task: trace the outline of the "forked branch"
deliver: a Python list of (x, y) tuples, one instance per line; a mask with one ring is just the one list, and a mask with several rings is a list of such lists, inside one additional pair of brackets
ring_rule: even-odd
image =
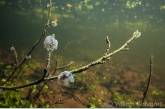
[[(100, 64), (103, 64), (109, 60), (111, 56), (121, 51), (129, 50), (126, 48), (130, 42), (137, 38), (138, 38), (138, 36), (140, 32), (137, 31), (137, 34), (134, 33), (132, 37), (127, 41), (126, 42), (125, 44), (118, 49), (108, 54), (104, 54), (103, 56), (92, 62), (84, 66), (74, 70), (69, 71), (73, 74), (80, 73), (88, 69), (93, 66)], [(0, 86), (0, 88), (4, 89), (5, 90), (10, 90), (22, 88), (37, 84), (38, 84), (45, 81), (54, 80), (58, 78), (58, 76), (50, 76), (48, 77), (42, 76), (42, 78), (40, 78), (40, 79), (25, 85), (19, 86), (9, 87), (11, 86)], [(108, 48), (110, 48), (110, 41), (108, 44)], [(107, 42), (107, 37), (106, 40)], [(45, 74), (45, 71), (44, 72)], [(44, 77), (46, 78), (43, 78)]]

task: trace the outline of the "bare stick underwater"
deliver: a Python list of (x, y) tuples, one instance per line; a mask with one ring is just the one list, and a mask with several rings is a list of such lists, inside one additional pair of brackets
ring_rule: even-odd
[[(2, 85), (9, 81), (9, 80), (14, 74), (17, 70), (19, 68), (24, 65), (24, 64), (27, 59), (26, 57), (30, 56), (33, 51), (39, 43), (41, 40), (46, 34), (46, 30), (50, 24), (53, 24), (48, 22), (50, 22), (50, 17), (51, 13), (50, 10), (51, 12), (51, 7), (48, 7), (48, 13), (47, 22), (44, 27), (41, 37), (36, 41), (31, 49), (27, 54), (26, 56), (18, 66), (16, 66), (10, 75), (6, 80), (6, 81), (2, 83)], [(51, 0), (49, 0), (50, 5), (51, 4)]]
[(53, 75), (48, 75), (50, 66), (51, 55), (53, 50), (56, 49), (57, 49), (58, 42), (55, 38), (55, 35), (53, 34), (46, 37), (44, 42), (44, 46), (47, 50), (47, 55), (46, 64), (44, 70), (44, 74), (37, 80), (31, 82), (27, 84), (25, 84), (18, 86), (1, 86), (3, 85), (10, 80), (10, 79), (14, 74), (17, 70), (17, 69), (22, 67), (27, 59), (32, 56), (31, 55), (31, 54), (35, 48), (41, 40), (46, 34), (47, 27), (51, 24), (53, 25), (51, 26), (57, 26), (57, 23), (54, 21), (53, 20), (50, 24), (51, 4), (52, 6), (51, 0), (49, 0), (49, 4), (47, 5), (48, 9), (48, 15), (47, 22), (44, 27), (44, 29), (41, 36), (36, 42), (31, 49), (27, 54), (26, 56), (19, 65), (17, 65), (11, 74), (6, 80), (0, 87), (0, 89), (5, 90), (14, 90), (27, 87), (30, 86), (42, 83), (42, 82), (46, 82), (45, 83), (41, 89), (42, 91), (42, 89), (46, 83), (50, 80), (56, 80), (57, 78), (57, 82), (61, 85), (68, 86), (70, 82), (74, 82), (74, 74), (80, 73), (96, 65), (103, 64), (109, 61), (110, 57), (117, 53), (121, 51), (125, 51), (129, 50), (128, 48), (128, 44), (129, 44), (135, 39), (140, 37), (141, 33), (137, 30), (134, 32), (132, 37), (127, 41), (118, 49), (109, 53), (110, 47), (111, 49), (111, 44), (109, 39), (107, 35), (106, 38), (106, 42), (108, 46), (102, 56), (94, 61), (88, 64), (77, 69), (74, 69), (70, 71), (65, 71), (60, 74), (61, 75), (55, 76), (54, 75), (57, 69), (60, 69), (68, 66), (72, 64), (74, 62), (69, 63), (68, 65), (57, 68), (56, 69), (57, 63), (56, 61), (56, 64), (55, 69)]
[[(97, 59), (94, 61), (90, 63), (89, 64), (74, 70), (68, 71), (71, 72), (73, 74), (80, 73), (88, 69), (93, 66), (100, 64), (103, 64), (108, 61), (110, 57), (115, 54), (121, 51), (125, 51), (125, 49), (131, 42), (132, 41), (137, 38), (139, 38), (136, 36), (138, 36), (140, 32), (136, 31), (136, 34), (135, 33), (135, 32), (134, 32), (132, 37), (127, 41), (125, 41), (127, 42), (123, 44), (125, 45), (123, 45), (118, 49), (114, 51), (113, 51), (110, 53), (106, 55), (103, 55), (101, 58)], [(41, 83), (42, 82), (50, 80), (54, 80), (58, 78), (58, 76), (48, 76), (50, 77), (46, 77), (32, 82), (31, 83), (19, 86), (12, 86), (14, 87), (6, 86), (0, 86), (0, 88), (4, 89), (5, 90), (10, 90), (22, 88), (37, 84)], [(46, 68), (45, 70), (47, 71)]]
[(149, 73), (147, 85), (145, 90), (143, 94), (143, 96), (140, 108), (144, 107), (143, 106), (144, 101), (146, 97), (149, 87), (150, 84), (153, 71), (153, 55), (151, 53), (150, 58), (150, 72)]

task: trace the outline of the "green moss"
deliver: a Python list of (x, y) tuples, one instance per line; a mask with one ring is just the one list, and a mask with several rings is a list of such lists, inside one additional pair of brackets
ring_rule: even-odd
[(6, 69), (11, 69), (12, 68), (9, 64), (7, 67), (6, 65)]
[(138, 102), (131, 100), (129, 95), (124, 94), (114, 93), (112, 101), (115, 105), (116, 104), (117, 107), (126, 108), (130, 108), (139, 107), (139, 102)]
[(104, 105), (102, 98), (95, 97), (91, 97), (88, 99), (90, 104), (91, 104), (91, 108), (95, 108), (98, 107), (103, 108), (104, 107), (103, 103)]
[(0, 94), (0, 107), (1, 107), (5, 108), (3, 107), (18, 108), (29, 107), (29, 105), (27, 101), (22, 98), (21, 99), (21, 94), (19, 92), (13, 91), (9, 91), (5, 90), (7, 91), (2, 91)]

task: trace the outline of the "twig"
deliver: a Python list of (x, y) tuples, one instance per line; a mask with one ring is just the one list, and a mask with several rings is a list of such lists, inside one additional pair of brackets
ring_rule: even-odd
[(22, 67), (24, 66), (21, 66), (17, 74), (11, 81), (11, 82), (15, 81), (13, 80), (16, 79), (19, 75), (22, 70)]
[(47, 53), (46, 66), (47, 71), (50, 67), (50, 60), (52, 51), (48, 51)]
[(13, 46), (12, 44), (11, 51), (13, 51), (15, 59), (14, 64), (15, 67), (17, 67), (18, 62), (18, 58), (16, 50)]
[(62, 69), (67, 67), (73, 64), (74, 62), (75, 61), (71, 61), (69, 64), (59, 67), (56, 68), (56, 70)]
[(106, 36), (106, 41), (108, 45), (108, 46), (106, 50), (104, 55), (107, 55), (110, 49), (111, 45), (111, 44), (109, 40), (108, 36)]
[[(129, 50), (125, 48), (128, 46), (127, 45), (132, 41), (135, 39), (136, 39), (136, 37), (138, 36), (134, 35), (127, 41), (126, 42), (126, 43), (118, 49), (106, 55), (105, 55), (98, 59), (90, 63), (89, 64), (74, 70), (69, 71), (74, 74), (83, 72), (84, 71), (88, 69), (93, 66), (100, 64), (102, 64), (106, 62), (107, 62), (108, 59), (113, 55), (121, 51)], [(30, 83), (25, 85), (19, 86), (10, 87), (8, 86), (0, 86), (0, 88), (5, 89), (11, 90), (12, 89), (17, 89), (33, 85), (35, 84), (33, 83), (38, 84), (45, 81), (57, 79), (59, 77), (57, 76), (50, 76), (52, 77), (48, 77), (41, 80), (37, 82), (32, 83), (34, 84)]]
[(46, 80), (44, 78), (46, 77), (47, 71), (48, 70), (44, 69), (44, 73), (42, 77), (39, 79), (28, 84), (23, 85), (19, 86), (10, 87), (4, 86), (0, 86), (0, 88), (2, 88), (4, 90), (13, 90), (22, 88), (30, 86), (41, 83), (42, 82)]
[(144, 107), (143, 106), (143, 104), (147, 94), (150, 83), (153, 71), (153, 55), (151, 53), (150, 58), (150, 70), (148, 78), (147, 86), (146, 89), (143, 94), (143, 97), (140, 108)]
[[(135, 39), (136, 39), (136, 35), (133, 35), (125, 44), (118, 49), (104, 56), (103, 56), (100, 58), (90, 63), (89, 64), (74, 70), (70, 71), (71, 72), (74, 74), (83, 72), (84, 71), (88, 69), (93, 66), (98, 65), (96, 64), (101, 64), (105, 63), (107, 59), (110, 59), (108, 58), (115, 54), (121, 51), (124, 51), (128, 44)], [(51, 80), (56, 79), (59, 77), (57, 76), (52, 76), (54, 77), (45, 78)]]
[[(46, 82), (44, 84), (35, 96), (35, 100), (38, 98), (42, 90), (49, 80), (46, 80)], [(53, 76), (54, 75), (56, 71), (57, 61), (55, 63), (55, 69), (52, 75)]]
[(89, 64), (82, 67), (78, 69), (70, 71), (71, 72), (74, 74), (77, 73), (79, 73), (88, 69), (93, 66), (97, 65), (98, 64), (102, 64), (106, 62), (111, 56), (121, 51), (125, 50), (125, 49), (130, 42), (136, 38), (136, 37), (134, 34), (123, 46), (116, 50), (108, 54), (103, 56), (100, 58), (90, 63)]
[[(49, 22), (50, 18), (51, 11), (50, 13), (51, 9), (51, 7), (50, 5), (48, 12), (48, 17), (47, 22), (44, 28), (41, 36), (36, 42), (33, 46), (31, 50), (27, 53), (27, 56), (29, 56), (33, 51), (38, 44), (41, 40), (46, 34), (46, 31), (47, 27), (52, 23), (49, 23), (50, 21)], [(25, 57), (20, 64), (16, 67), (15, 68), (8, 78), (7, 78), (5, 82), (2, 83), (3, 86), (6, 82), (10, 81), (9, 80), (14, 74), (18, 68), (22, 66), (27, 59), (25, 58), (27, 57)], [(49, 2), (51, 6), (51, 0)]]

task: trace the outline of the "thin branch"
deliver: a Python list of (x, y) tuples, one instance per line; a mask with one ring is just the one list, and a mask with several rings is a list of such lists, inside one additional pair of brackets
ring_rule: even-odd
[(12, 44), (11, 51), (13, 51), (14, 57), (15, 57), (14, 66), (17, 67), (18, 62), (18, 58), (16, 50), (13, 46)]
[(49, 1), (50, 6), (48, 8), (48, 12), (47, 25), (46, 24), (47, 28), (50, 24), (50, 19), (51, 11), (52, 1), (50, 0)]
[(153, 71), (153, 55), (151, 53), (150, 58), (150, 70), (148, 78), (147, 86), (145, 92), (144, 90), (142, 102), (140, 108), (144, 107), (143, 106), (143, 104), (147, 94), (150, 83)]
[[(108, 59), (113, 55), (121, 51), (124, 51), (128, 44), (135, 39), (136, 39), (136, 35), (134, 35), (127, 41), (126, 42), (126, 43), (118, 49), (106, 55), (105, 55), (98, 59), (90, 63), (89, 64), (74, 70), (69, 71), (74, 74), (83, 72), (84, 71), (88, 69), (93, 66), (100, 64), (102, 64), (106, 62), (107, 62)], [(17, 89), (29, 86), (36, 84), (38, 84), (45, 81), (57, 79), (59, 77), (57, 76), (50, 76), (52, 77), (47, 77), (43, 79), (42, 79), (39, 81), (31, 83), (25, 85), (12, 87), (6, 86), (0, 86), (0, 88), (5, 89), (11, 90), (12, 89)]]
[[(51, 6), (47, 8), (49, 8), (48, 13), (47, 23), (46, 24), (44, 28), (41, 36), (36, 42), (31, 49), (27, 54), (28, 57), (33, 51), (38, 44), (41, 40), (46, 34), (46, 31), (47, 27), (52, 23), (49, 23), (50, 21), (49, 22), (50, 18), (51, 11), (50, 13), (51, 9), (51, 7)], [(27, 57), (25, 57), (20, 64), (16, 67), (15, 68), (8, 78), (7, 78), (5, 82), (2, 83), (3, 86), (6, 82), (10, 81), (9, 80), (14, 74), (18, 68), (22, 66), (27, 59), (25, 58)], [(51, 0), (49, 1), (50, 5), (51, 5)]]
[(108, 46), (106, 50), (104, 55), (107, 55), (110, 49), (111, 45), (111, 44), (109, 40), (108, 36), (106, 36), (106, 41), (108, 45)]
[[(35, 100), (38, 98), (41, 92), (44, 87), (48, 82), (50, 80), (46, 80), (46, 82), (44, 84), (35, 96)], [(55, 63), (55, 69), (52, 75), (53, 77), (56, 71), (57, 62), (57, 60)]]
[(42, 82), (46, 80), (44, 79), (47, 73), (47, 71), (48, 70), (44, 69), (44, 73), (42, 77), (39, 79), (28, 84), (23, 85), (19, 86), (10, 87), (4, 86), (0, 86), (0, 88), (2, 88), (4, 90), (11, 90), (18, 89), (30, 86), (41, 83)]
[(105, 55), (98, 59), (92, 62), (87, 65), (75, 70), (69, 71), (73, 73), (73, 74), (78, 73), (79, 73), (88, 69), (93, 66), (94, 66), (98, 64), (102, 64), (106, 62), (111, 56), (121, 51), (125, 50), (125, 49), (130, 42), (136, 38), (136, 37), (134, 34), (123, 46), (116, 50), (106, 55)]
[(67, 67), (73, 64), (74, 62), (75, 61), (71, 61), (69, 64), (59, 67), (56, 68), (56, 70), (62, 69)]
[(52, 51), (48, 51), (47, 53), (46, 66), (47, 71), (50, 67), (50, 60)]
[(17, 74), (11, 81), (11, 82), (15, 81), (13, 80), (16, 79), (19, 75), (22, 70), (22, 67), (24, 66), (21, 66)]

